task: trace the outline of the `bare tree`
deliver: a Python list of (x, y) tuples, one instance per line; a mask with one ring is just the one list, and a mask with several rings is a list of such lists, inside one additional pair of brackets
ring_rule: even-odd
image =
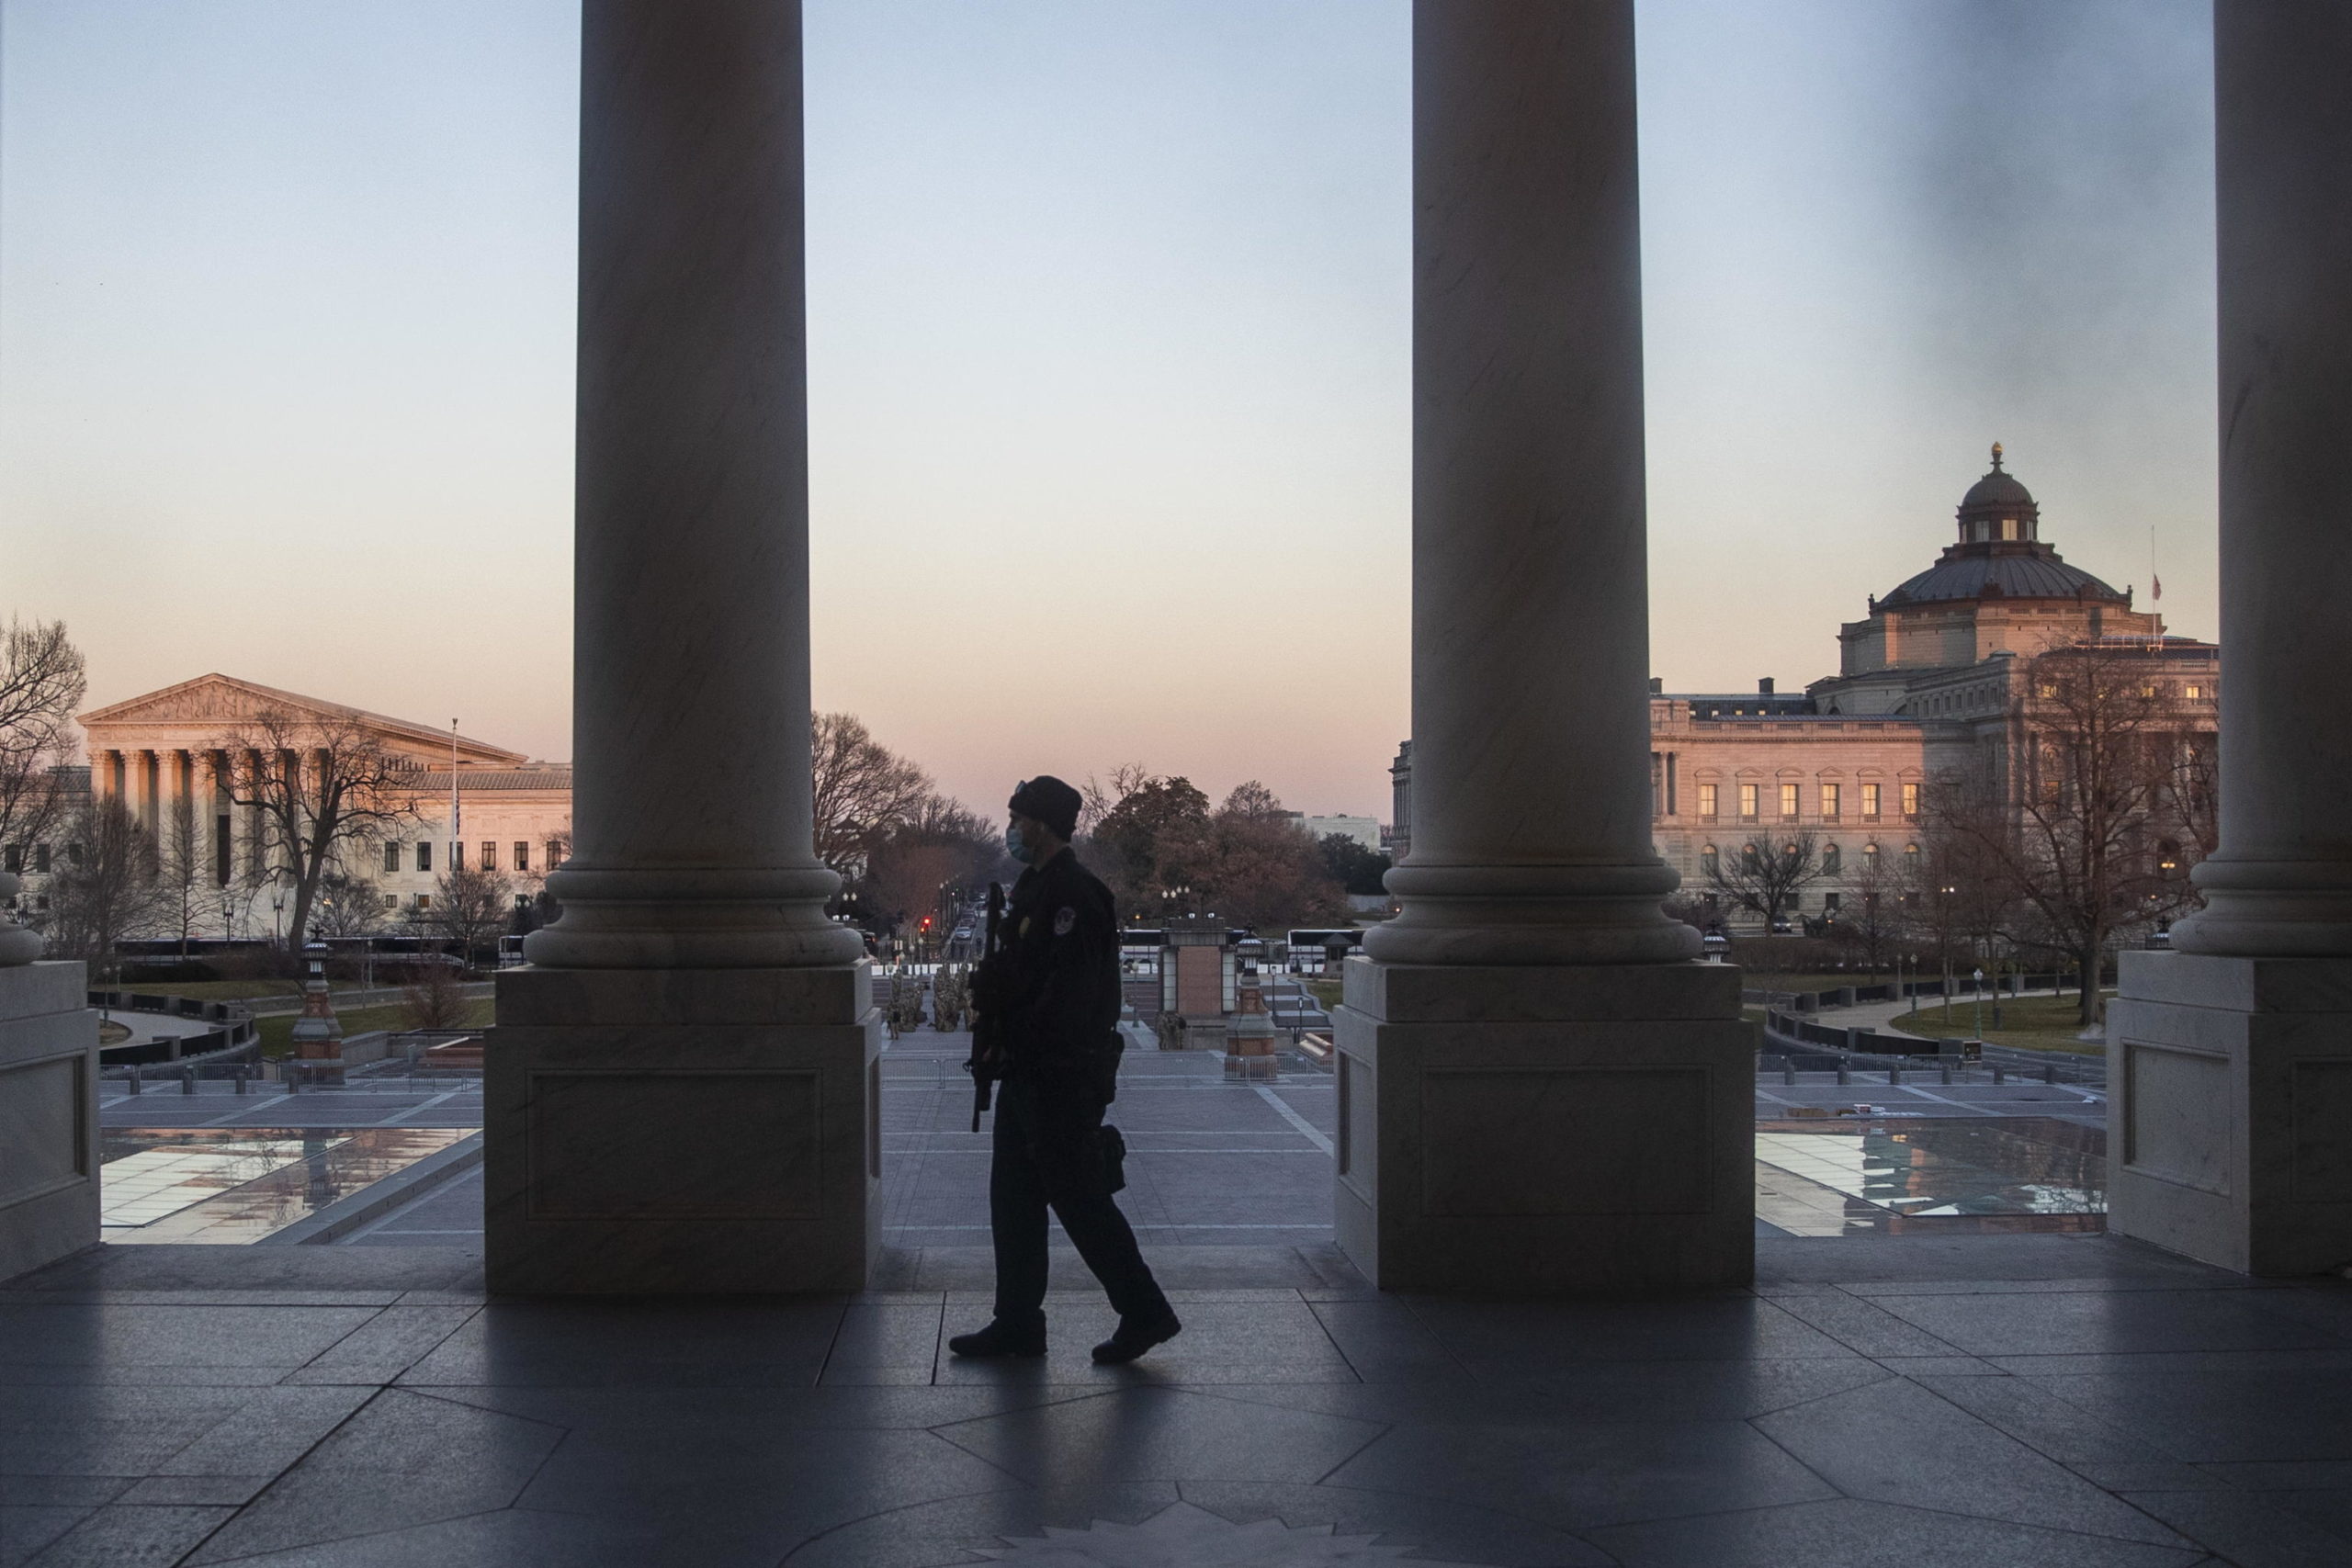
[(2195, 896), (2185, 879), (2164, 870), (2167, 842), (2176, 864), (2194, 827), (2180, 820), (2176, 766), (2184, 718), (2144, 646), (2103, 642), (2054, 649), (2033, 659), (2018, 719), (2018, 754), (2006, 782), (1989, 765), (1959, 771), (1934, 782), (1925, 795), (1923, 814), (1938, 837), (1967, 844), (2027, 912), (2028, 935), (2073, 958), (2083, 975), (2079, 1021), (2087, 1028), (2100, 1020), (2099, 984), (2106, 949), (2120, 930), (2185, 908)]
[(311, 911), (311, 931), (321, 937), (358, 938), (379, 933), (387, 923), (384, 895), (374, 882), (339, 870), (327, 873), (321, 880)]
[(936, 794), (932, 780), (920, 767), (877, 742), (862, 720), (847, 713), (822, 713), (812, 716), (812, 796), (815, 850), (825, 864), (846, 878), (855, 874), (877, 840), (916, 816)]
[(87, 803), (67, 824), (65, 853), (49, 883), (51, 951), (58, 956), (79, 959), (101, 972), (113, 962), (118, 942), (155, 930), (169, 908), (159, 874), (155, 841), (118, 796), (108, 795)]
[(504, 873), (475, 865), (448, 868), (437, 876), (429, 907), (410, 911), (409, 919), (422, 931), (456, 944), (460, 963), (470, 968), (477, 951), (494, 942), (512, 922), (515, 908), (514, 884)]
[(266, 706), (214, 743), (229, 753), (228, 794), (235, 804), (254, 808), (260, 822), (263, 855), (273, 870), (282, 869), (292, 884), (292, 931), (298, 943), (308, 931), (321, 880), (350, 856), (361, 857), (385, 836), (417, 819), (414, 799), (417, 772), (413, 763), (386, 750), (374, 733), (357, 717)]
[(1104, 779), (1090, 774), (1081, 791), (1083, 801), (1075, 836), (1081, 839), (1091, 836), (1096, 827), (1123, 801), (1152, 780), (1153, 776), (1142, 762), (1132, 762), (1114, 766)]
[(1710, 886), (1734, 905), (1763, 916), (1769, 931), (1803, 890), (1825, 875), (1816, 840), (1808, 830), (1782, 837), (1753, 836), (1729, 854), (1718, 853), (1704, 863), (1704, 870)]
[(1843, 896), (1829, 934), (1852, 948), (1869, 974), (1875, 975), (1892, 956), (1905, 926), (1904, 897), (1908, 884), (1897, 869), (1885, 864), (1883, 853), (1860, 856), (1857, 869), (1844, 877)]
[(178, 942), (182, 958), (213, 894), (206, 841), (194, 798), (183, 794), (173, 798), (164, 809), (157, 843), (157, 887), (160, 925)]
[(71, 717), (87, 692), (84, 659), (69, 639), (62, 621), (27, 624), (12, 619), (0, 637), (0, 844), (27, 847), (48, 839), (67, 812), (67, 799), (54, 771), (67, 760), (72, 745)]

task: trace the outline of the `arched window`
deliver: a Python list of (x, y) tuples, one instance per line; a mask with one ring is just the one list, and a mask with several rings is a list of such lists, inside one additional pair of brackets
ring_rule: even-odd
[(1822, 847), (1820, 863), (1822, 871), (1825, 874), (1833, 875), (1839, 874), (1842, 868), (1842, 857), (1840, 848), (1836, 842), (1830, 842)]
[(1919, 863), (1920, 846), (1915, 842), (1906, 846), (1905, 853), (1907, 867), (1916, 868)]
[(1716, 845), (1710, 843), (1703, 847), (1701, 856), (1702, 867), (1706, 874), (1713, 875), (1720, 870), (1720, 852)]
[(1865, 843), (1862, 852), (1865, 870), (1874, 872), (1879, 868), (1881, 851), (1880, 847), (1875, 841)]
[(1760, 856), (1757, 844), (1752, 840), (1742, 846), (1741, 856), (1744, 866), (1750, 869), (1756, 868), (1760, 863)]

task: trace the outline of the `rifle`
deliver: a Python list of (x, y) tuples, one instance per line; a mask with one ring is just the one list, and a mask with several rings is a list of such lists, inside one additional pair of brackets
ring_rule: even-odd
[(1001, 1076), (1004, 1065), (1001, 1009), (998, 998), (1002, 988), (997, 942), (1006, 898), (1001, 884), (991, 882), (988, 898), (983, 955), (971, 978), (971, 998), (974, 1010), (972, 1055), (963, 1066), (974, 1079), (973, 1133), (979, 1133), (981, 1114), (990, 1109), (992, 1083)]

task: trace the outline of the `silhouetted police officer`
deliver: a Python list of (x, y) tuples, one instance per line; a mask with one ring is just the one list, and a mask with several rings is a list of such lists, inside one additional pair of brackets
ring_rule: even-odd
[(950, 1339), (950, 1350), (961, 1358), (1045, 1354), (1048, 1206), (1121, 1314), (1117, 1331), (1091, 1352), (1096, 1363), (1127, 1362), (1180, 1332), (1181, 1325), (1143, 1259), (1132, 1229), (1112, 1197), (1118, 1183), (1117, 1156), (1102, 1117), (1115, 1092), (1121, 1000), (1115, 912), (1109, 890), (1079, 863), (1069, 845), (1082, 797), (1059, 779), (1044, 775), (1023, 783), (1012, 797), (1007, 849), (1023, 866), (976, 985), (976, 999), (998, 1016), (984, 1020), (988, 1046), (976, 1048), (975, 1071), (999, 1079), (989, 1197), (997, 1275), (995, 1317), (985, 1328)]

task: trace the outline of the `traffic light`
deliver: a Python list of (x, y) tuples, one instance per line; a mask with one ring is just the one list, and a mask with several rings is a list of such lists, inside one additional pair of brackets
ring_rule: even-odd
[(921, 923), (921, 930), (926, 932), (932, 929), (933, 921), (932, 917), (924, 917)]

